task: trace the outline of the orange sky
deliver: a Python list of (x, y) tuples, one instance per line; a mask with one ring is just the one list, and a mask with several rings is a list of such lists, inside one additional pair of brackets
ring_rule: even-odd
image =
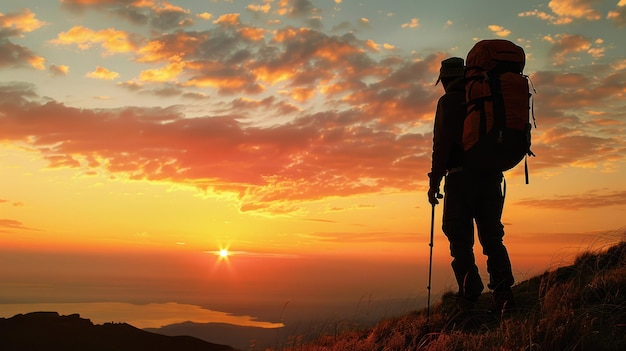
[[(514, 5), (480, 1), (501, 15), (496, 23), (477, 7), (451, 11), (444, 3), (428, 6), (411, 1), (363, 6), (348, 1), (270, 0), (256, 3), (110, 0), (41, 2), (28, 0), (0, 5), (0, 233), (0, 303), (116, 302), (127, 303), (181, 303), (250, 316), (242, 307), (253, 298), (277, 306), (299, 299), (324, 304), (357, 300), (370, 294), (383, 298), (417, 297), (426, 294), (430, 208), (426, 197), (435, 104), (443, 90), (434, 84), (442, 58), (464, 56), (477, 40), (498, 37), (514, 41), (528, 53), (526, 71), (537, 90), (534, 105), (538, 128), (534, 130), (529, 186), (524, 184), (522, 166), (507, 173), (507, 196), (504, 217), (507, 243), (518, 281), (571, 259), (574, 252), (624, 239), (626, 54), (622, 44), (626, 5), (562, 0), (526, 2)], [(437, 207), (434, 289), (439, 292), (453, 287), (447, 244), (440, 231), (441, 207)], [(214, 252), (224, 246), (234, 252), (227, 262), (218, 262)], [(485, 280), (484, 258), (478, 256)]]

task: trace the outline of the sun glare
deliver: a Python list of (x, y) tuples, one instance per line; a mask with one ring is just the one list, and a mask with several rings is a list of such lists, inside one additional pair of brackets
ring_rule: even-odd
[(227, 258), (229, 254), (228, 250), (226, 249), (220, 249), (219, 254), (220, 257), (223, 258)]

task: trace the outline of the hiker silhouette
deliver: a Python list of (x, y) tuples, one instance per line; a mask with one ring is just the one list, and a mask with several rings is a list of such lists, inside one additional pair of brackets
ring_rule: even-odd
[(474, 222), (483, 254), (487, 256), (487, 268), (489, 276), (488, 288), (493, 290), (494, 310), (501, 312), (506, 306), (512, 307), (515, 303), (511, 287), (514, 283), (509, 256), (503, 241), (504, 229), (501, 219), (504, 202), (501, 186), (503, 179), (502, 171), (469, 167), (464, 163), (463, 130), (466, 115), (465, 76), (464, 59), (457, 57), (451, 57), (441, 62), (440, 74), (436, 84), (442, 83), (445, 92), (438, 101), (435, 117), (433, 133), (432, 167), (429, 178), (428, 200), (433, 207), (439, 203), (440, 183), (445, 176), (443, 206), (442, 229), (450, 244), (450, 252), (453, 259), (451, 265), (458, 285), (457, 306), (464, 311), (471, 311), (484, 288), (475, 260), (474, 249)]

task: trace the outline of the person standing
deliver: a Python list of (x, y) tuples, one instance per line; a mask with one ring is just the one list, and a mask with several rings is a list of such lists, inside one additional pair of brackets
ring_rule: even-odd
[(462, 140), (464, 119), (466, 115), (465, 94), (464, 62), (462, 58), (452, 57), (441, 62), (440, 74), (436, 84), (442, 83), (445, 93), (438, 101), (434, 124), (433, 136), (432, 167), (429, 176), (428, 200), (432, 206), (438, 205), (441, 180), (445, 177), (443, 207), (442, 229), (450, 244), (450, 252), (453, 259), (451, 265), (459, 288), (457, 297), (458, 307), (464, 310), (471, 310), (484, 288), (475, 260), (474, 249), (474, 221), (476, 226), (480, 243), (487, 258), (487, 267), (490, 279), (488, 287), (493, 290), (494, 308), (498, 312), (514, 307), (515, 303), (511, 287), (514, 283), (509, 256), (503, 243), (504, 229), (501, 220), (504, 201), (501, 188), (503, 176), (500, 171), (484, 171), (464, 165)]

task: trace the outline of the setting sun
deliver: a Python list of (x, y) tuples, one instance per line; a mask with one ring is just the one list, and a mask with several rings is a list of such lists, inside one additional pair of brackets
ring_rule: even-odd
[(223, 258), (227, 258), (229, 255), (228, 249), (220, 249), (219, 254), (220, 257)]

